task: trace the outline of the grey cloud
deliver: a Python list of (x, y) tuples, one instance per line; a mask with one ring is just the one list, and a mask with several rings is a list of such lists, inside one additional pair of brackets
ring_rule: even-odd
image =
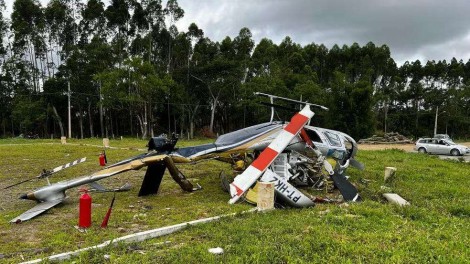
[(470, 17), (467, 13), (470, 9), (470, 1), (459, 0), (453, 1), (428, 0), (398, 1), (363, 0), (353, 1), (315, 1), (301, 0), (283, 1), (279, 0), (265, 1), (228, 1), (205, 0), (199, 1), (181, 0), (180, 4), (186, 12), (185, 18), (178, 25), (186, 24), (185, 29), (190, 22), (196, 22), (212, 40), (220, 40), (227, 36), (235, 37), (242, 27), (248, 27), (253, 33), (253, 37), (257, 41), (264, 37), (269, 38), (278, 43), (286, 36), (290, 36), (295, 42), (305, 45), (312, 42), (326, 44), (329, 48), (334, 44), (341, 45), (345, 44), (350, 45), (355, 42), (363, 45), (370, 41), (378, 45), (387, 44), (391, 49), (393, 57), (398, 61), (421, 59), (449, 59), (455, 56), (459, 59), (468, 60), (470, 41), (467, 37), (470, 33)]
[[(449, 60), (453, 57), (467, 61), (470, 57), (470, 1), (466, 0), (443, 1), (439, 0), (179, 0), (179, 4), (185, 11), (185, 17), (177, 24), (180, 30), (187, 30), (190, 23), (195, 22), (213, 41), (220, 41), (226, 36), (235, 37), (242, 27), (249, 27), (256, 42), (266, 37), (279, 44), (285, 36), (290, 36), (294, 42), (304, 45), (311, 43), (324, 44), (329, 47), (335, 44), (341, 45), (350, 45), (355, 42), (364, 45), (371, 40), (377, 45), (387, 44), (390, 48), (394, 59), (399, 63), (409, 60), (421, 59), (428, 60)], [(7, 7), (11, 7), (13, 0), (6, 0)], [(43, 5), (49, 0), (40, 0)]]

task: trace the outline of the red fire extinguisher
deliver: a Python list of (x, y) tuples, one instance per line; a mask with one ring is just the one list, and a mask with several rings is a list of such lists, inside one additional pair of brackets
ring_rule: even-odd
[(91, 211), (92, 199), (90, 195), (88, 194), (86, 190), (84, 190), (85, 193), (81, 195), (79, 203), (79, 222), (78, 226), (81, 228), (87, 228), (91, 226)]
[(105, 166), (106, 164), (106, 155), (104, 151), (100, 153), (99, 158), (99, 162), (100, 166)]

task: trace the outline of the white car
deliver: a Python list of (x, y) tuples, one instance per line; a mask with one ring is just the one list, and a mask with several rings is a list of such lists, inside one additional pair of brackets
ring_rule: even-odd
[(455, 156), (464, 155), (470, 153), (470, 148), (462, 145), (459, 145), (447, 139), (431, 138), (421, 138), (417, 141), (414, 149), (421, 153), (425, 153), (445, 155), (450, 155)]

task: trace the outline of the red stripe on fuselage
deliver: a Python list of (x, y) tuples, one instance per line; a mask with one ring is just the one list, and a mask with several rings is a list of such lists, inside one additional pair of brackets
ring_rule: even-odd
[(289, 124), (284, 128), (285, 131), (290, 132), (290, 133), (295, 135), (300, 129), (308, 120), (309, 118), (299, 113), (297, 113), (291, 120)]
[(278, 154), (276, 151), (268, 147), (258, 156), (258, 158), (250, 165), (261, 171), (264, 171), (267, 167), (270, 163), (271, 164)]

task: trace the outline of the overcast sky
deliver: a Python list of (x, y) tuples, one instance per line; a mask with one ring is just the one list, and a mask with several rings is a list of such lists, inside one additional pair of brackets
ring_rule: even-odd
[[(234, 38), (242, 27), (249, 27), (256, 42), (263, 38), (268, 38), (279, 44), (285, 36), (290, 36), (293, 41), (302, 45), (311, 43), (324, 44), (329, 48), (333, 45), (350, 45), (357, 41), (361, 46), (371, 41), (378, 45), (387, 44), (390, 48), (394, 59), (400, 64), (407, 60), (449, 60), (453, 57), (467, 61), (470, 57), (470, 0), (463, 0), (319, 0), (178, 0), (186, 15), (177, 24), (179, 30), (186, 30), (190, 23), (195, 22), (212, 41), (220, 41), (226, 36)], [(6, 0), (7, 6), (11, 6), (14, 0)], [(40, 0), (43, 4), (49, 0)], [(107, 4), (111, 0), (103, 0)]]

